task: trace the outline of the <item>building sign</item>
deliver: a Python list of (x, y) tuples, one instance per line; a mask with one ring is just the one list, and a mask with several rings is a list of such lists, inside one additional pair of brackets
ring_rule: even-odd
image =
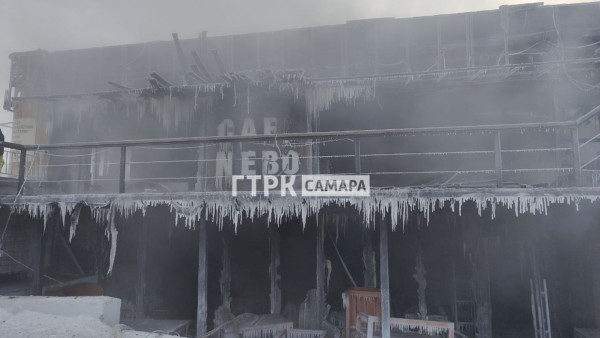
[(18, 144), (31, 145), (36, 144), (36, 121), (31, 118), (22, 118), (14, 120), (12, 134), (12, 141)]
[[(239, 173), (243, 175), (292, 175), (297, 174), (300, 168), (300, 156), (298, 152), (291, 149), (287, 149), (282, 145), (275, 144), (273, 149), (257, 149), (257, 147), (245, 147), (245, 149), (239, 149), (236, 159), (240, 161), (239, 171), (233, 174), (234, 160), (234, 152), (231, 148), (231, 145), (226, 145), (219, 150), (216, 155), (216, 162), (215, 172), (218, 177), (227, 176)], [(271, 117), (266, 117), (261, 119), (245, 118), (239, 130), (239, 135), (257, 135), (257, 132), (268, 136), (277, 134), (277, 118)], [(234, 121), (230, 119), (223, 119), (217, 128), (217, 136), (231, 136), (235, 135), (236, 128)], [(257, 120), (259, 119), (260, 127), (257, 131)]]
[[(284, 176), (312, 174), (314, 141), (310, 140), (285, 140), (274, 138), (267, 140), (221, 142), (206, 145), (198, 149), (200, 161), (198, 165), (196, 189), (200, 191), (231, 191), (233, 174), (246, 176), (259, 175)], [(261, 89), (258, 93), (250, 93), (246, 102), (241, 101), (235, 102), (224, 101), (213, 107), (209, 113), (203, 116), (201, 135), (222, 137), (262, 135), (282, 135), (292, 133), (303, 133), (311, 130), (306, 115), (306, 109), (303, 103), (296, 99), (279, 93), (264, 94)], [(239, 182), (237, 188), (246, 191), (252, 189), (249, 181)], [(300, 189), (300, 179), (295, 184)]]

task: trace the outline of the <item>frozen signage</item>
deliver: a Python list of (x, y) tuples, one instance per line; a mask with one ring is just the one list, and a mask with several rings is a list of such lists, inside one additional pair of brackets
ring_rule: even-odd
[[(301, 196), (349, 197), (366, 197), (370, 196), (370, 177), (367, 175), (301, 175)], [(298, 196), (294, 187), (297, 179), (297, 175), (284, 175), (280, 176), (270, 175), (234, 175), (232, 178), (232, 195), (237, 197), (239, 183), (246, 181), (250, 181), (250, 192), (252, 196), (257, 196), (259, 190), (263, 196), (269, 196), (271, 192), (278, 192), (282, 196)]]
[[(266, 149), (260, 150), (242, 149), (236, 157), (241, 159), (241, 164), (238, 171), (234, 174), (251, 175), (293, 175), (298, 173), (300, 168), (300, 157), (298, 152), (290, 149), (284, 150), (282, 145), (276, 144), (275, 149)], [(275, 135), (277, 132), (277, 118), (271, 117), (264, 117), (258, 126), (254, 118), (245, 118), (241, 126), (238, 126), (238, 131), (240, 135), (257, 135), (257, 126), (262, 129), (263, 135)], [(233, 175), (233, 151), (229, 145), (216, 153), (216, 175), (219, 177)], [(218, 136), (232, 136), (236, 134), (236, 126), (233, 120), (229, 119), (225, 119), (218, 125), (217, 130)]]

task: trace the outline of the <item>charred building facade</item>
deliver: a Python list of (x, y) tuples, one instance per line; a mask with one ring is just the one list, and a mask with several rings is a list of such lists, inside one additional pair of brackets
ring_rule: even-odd
[[(93, 275), (105, 294), (125, 299), (124, 316), (195, 319), (197, 336), (217, 335), (276, 336), (283, 330), (302, 336), (437, 335), (479, 337), (568, 337), (600, 328), (600, 225), (598, 221), (599, 173), (600, 3), (551, 6), (535, 3), (482, 12), (411, 18), (350, 21), (346, 24), (229, 36), (212, 36), (203, 31), (198, 38), (165, 41), (67, 51), (31, 51), (11, 54), (11, 77), (3, 105), (22, 127), (20, 143), (6, 144), (8, 177), (14, 172), (16, 189), (0, 198), (3, 205), (0, 271), (7, 278), (32, 265), (33, 293), (51, 292), (57, 282)], [(251, 194), (249, 182), (240, 182), (236, 196), (232, 192), (232, 175), (294, 177), (313, 174), (370, 176), (370, 196), (316, 197), (283, 195), (258, 183), (259, 194)]]

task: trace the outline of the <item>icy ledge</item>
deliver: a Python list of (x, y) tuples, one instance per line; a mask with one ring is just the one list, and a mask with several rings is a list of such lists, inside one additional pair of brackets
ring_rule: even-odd
[(392, 230), (396, 230), (399, 224), (405, 224), (411, 211), (418, 211), (423, 213), (427, 221), (432, 212), (445, 206), (460, 214), (464, 203), (473, 202), (476, 206), (480, 215), (483, 210), (490, 208), (493, 219), (498, 205), (513, 210), (517, 216), (524, 213), (546, 214), (550, 204), (573, 204), (578, 208), (580, 201), (595, 202), (600, 196), (600, 188), (571, 188), (487, 189), (480, 188), (464, 189), (397, 189), (373, 190), (370, 197), (351, 197), (347, 198), (287, 196), (274, 195), (253, 197), (246, 193), (234, 198), (230, 192), (147, 193), (127, 194), (22, 196), (15, 202), (15, 196), (0, 196), (0, 204), (12, 207), (15, 212), (27, 212), (33, 217), (43, 219), (45, 224), (48, 216), (55, 206), (59, 208), (63, 222), (69, 214), (71, 218), (71, 239), (75, 234), (79, 209), (83, 205), (90, 206), (95, 221), (106, 225), (106, 234), (111, 242), (110, 265), (109, 274), (112, 268), (116, 251), (117, 228), (115, 223), (116, 215), (126, 218), (140, 210), (144, 213), (149, 206), (168, 205), (177, 219), (183, 218), (187, 228), (194, 228), (196, 221), (203, 217), (222, 228), (225, 219), (231, 219), (236, 228), (243, 219), (256, 219), (267, 214), (269, 223), (281, 224), (284, 220), (298, 217), (306, 225), (307, 218), (318, 213), (321, 208), (330, 205), (336, 205), (356, 208), (360, 212), (365, 226), (369, 227), (374, 222), (376, 214), (389, 212)]

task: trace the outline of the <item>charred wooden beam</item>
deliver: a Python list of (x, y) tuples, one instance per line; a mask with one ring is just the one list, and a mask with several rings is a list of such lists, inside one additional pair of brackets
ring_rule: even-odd
[(112, 81), (108, 81), (108, 84), (113, 86), (122, 90), (132, 90), (134, 89), (117, 83)]
[(145, 79), (149, 81), (151, 87), (154, 89), (158, 89), (162, 87), (156, 79), (152, 78), (147, 78)]
[(212, 76), (211, 76), (206, 67), (205, 67), (196, 51), (191, 51), (191, 54), (195, 62), (197, 67), (200, 72), (208, 81), (213, 82)]
[(204, 82), (204, 80), (199, 76), (193, 72), (192, 71), (188, 71), (190, 72), (187, 72), (187, 76), (195, 80), (200, 82)]
[(233, 78), (228, 75), (223, 74), (223, 75), (220, 76), (224, 81), (230, 85), (233, 84), (234, 81)]
[[(178, 34), (176, 33), (172, 33), (172, 35), (174, 43), (182, 71), (182, 74), (186, 74), (187, 70), (187, 63), (185, 59), (185, 57), (178, 38)], [(185, 78), (185, 75), (184, 78), (186, 82), (186, 84), (189, 84)]]
[(192, 69), (192, 73), (199, 78), (204, 82), (206, 81), (206, 80), (201, 73), (199, 69), (196, 65), (191, 65), (190, 68)]
[(227, 71), (217, 50), (211, 50), (211, 52), (215, 61), (217, 64), (218, 65), (219, 71), (222, 75), (227, 73)]
[(155, 72), (151, 72), (150, 75), (152, 78), (157, 79), (155, 80), (163, 86), (168, 87), (174, 86), (173, 85), (158, 74)]

